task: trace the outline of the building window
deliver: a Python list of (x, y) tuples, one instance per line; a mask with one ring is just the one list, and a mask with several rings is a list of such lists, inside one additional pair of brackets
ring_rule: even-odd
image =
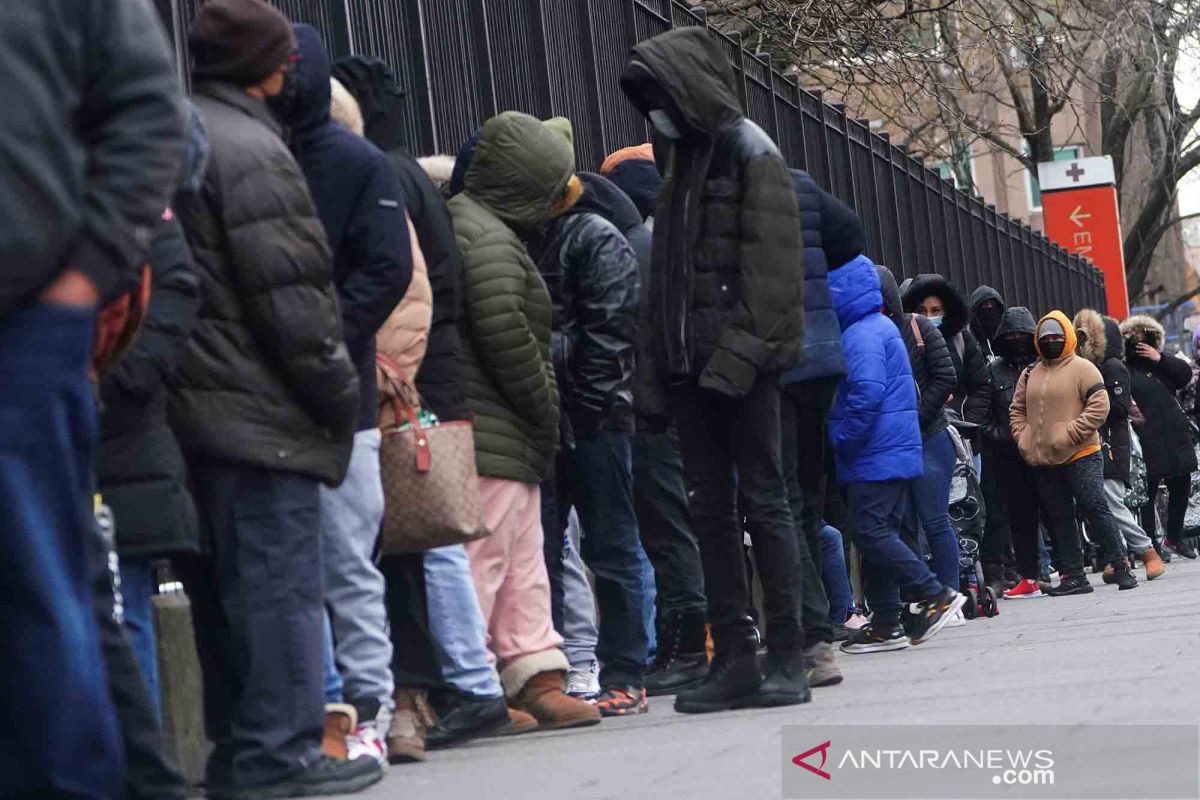
[(964, 172), (969, 182), (966, 188), (969, 193), (974, 193), (974, 182), (973, 159), (968, 151), (963, 151), (960, 162), (961, 170), (956, 170), (951, 161), (941, 160), (929, 163), (928, 167), (938, 173), (939, 177), (954, 184), (955, 188), (962, 189), (963, 185), (960, 177)]
[[(1040, 212), (1042, 208), (1042, 202), (1040, 186), (1037, 178), (1027, 170), (1025, 170), (1025, 178), (1028, 202), (1031, 212)], [(1076, 144), (1055, 148), (1054, 161), (1071, 161), (1083, 157), (1083, 147)], [(1029, 146), (1026, 140), (1025, 145), (1025, 152), (1029, 153)]]

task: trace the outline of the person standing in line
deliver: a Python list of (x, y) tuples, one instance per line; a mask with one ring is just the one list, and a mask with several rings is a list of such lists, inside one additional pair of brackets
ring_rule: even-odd
[[(1120, 590), (1133, 589), (1138, 585), (1130, 571), (1118, 530), (1105, 496), (1100, 437), (1098, 431), (1108, 417), (1109, 403), (1102, 375), (1094, 364), (1076, 355), (1077, 337), (1069, 319), (1060, 311), (1052, 311), (1039, 321), (1033, 334), (1039, 359), (1019, 377), (1010, 411), (1011, 433), (1026, 463), (1035, 469), (1039, 502), (1052, 535), (1055, 560), (1062, 582), (1045, 593), (1055, 597), (1094, 592), (1084, 572), (1082, 545), (1076, 522), (1076, 509), (1082, 513), (1113, 571)], [(1021, 547), (1027, 554), (1036, 545), (1024, 540)]]
[[(620, 88), (654, 127), (666, 166), (655, 217), (650, 301), (657, 371), (669, 387), (670, 407), (682, 433), (681, 448), (692, 497), (692, 518), (702, 554), (716, 659), (703, 685), (676, 695), (675, 710), (689, 714), (752, 706), (796, 705), (811, 700), (803, 659), (803, 631), (799, 622), (799, 549), (782, 472), (779, 376), (799, 359), (803, 333), (803, 253), (796, 200), (785, 162), (768, 136), (745, 117), (723, 47), (703, 28), (678, 28), (635, 45), (622, 75)], [(763, 672), (759, 669), (747, 571), (743, 559), (743, 518), (747, 520), (766, 596), (768, 654)]]
[(633, 450), (634, 503), (642, 545), (653, 567), (657, 606), (656, 653), (645, 680), (647, 694), (651, 697), (672, 694), (698, 686), (708, 673), (705, 588), (700, 549), (693, 531), (679, 445), (679, 434), (669, 411), (665, 389), (655, 372), (649, 291), (651, 278), (654, 212), (662, 179), (655, 164), (653, 147), (649, 143), (616, 151), (606, 159), (600, 171), (632, 200), (642, 224), (621, 228), (638, 258), (641, 293), (639, 304), (633, 400), (637, 426)]
[(1196, 559), (1196, 551), (1183, 540), (1183, 531), (1190, 491), (1191, 474), (1198, 468), (1190, 427), (1175, 395), (1191, 382), (1191, 370), (1186, 361), (1162, 353), (1164, 330), (1158, 321), (1146, 315), (1136, 315), (1119, 324), (1132, 381), (1133, 397), (1145, 421), (1138, 430), (1146, 465), (1150, 501), (1141, 509), (1141, 525), (1147, 533), (1158, 531), (1154, 510), (1161, 488), (1165, 486), (1169, 494), (1167, 520), (1162, 546), (1171, 553), (1187, 559)]
[[(837, 392), (829, 427), (838, 483), (843, 487), (854, 524), (854, 541), (863, 555), (865, 595), (873, 613), (869, 624), (855, 631), (840, 645), (843, 652), (854, 654), (890, 651), (924, 643), (937, 634), (967, 599), (954, 588), (944, 584), (899, 537), (912, 480), (922, 475), (923, 461), (917, 390), (907, 350), (897, 327), (882, 311), (884, 303), (877, 266), (861, 255), (829, 275), (829, 286), (841, 327), (848, 372)], [(908, 633), (900, 623), (901, 594), (916, 606)]]
[(339, 757), (368, 755), (386, 764), (386, 735), (393, 705), (392, 645), (388, 634), (384, 579), (373, 558), (385, 510), (379, 459), (381, 436), (378, 420), (375, 335), (408, 291), (413, 267), (403, 191), (387, 159), (375, 146), (331, 119), (330, 67), (327, 52), (316, 30), (306, 25), (294, 25), (299, 60), (290, 75), (294, 84), (268, 103), (276, 115), (289, 129), (290, 148), (304, 173), (333, 253), (334, 275), (347, 350), (357, 369), (360, 391), (360, 405), (349, 469), (340, 486), (320, 489), (320, 519), (324, 597), (336, 646), (334, 654), (343, 684), (342, 698), (328, 707), (325, 753)]
[(540, 728), (555, 729), (596, 724), (601, 718), (597, 708), (562, 692), (567, 663), (551, 618), (549, 584), (545, 564), (539, 485), (552, 468), (558, 430), (559, 398), (550, 349), (552, 306), (548, 291), (522, 240), (538, 227), (571, 207), (583, 191), (575, 174), (570, 123), (561, 117), (544, 122), (518, 112), (505, 112), (493, 117), (462, 147), (451, 184), (459, 189), (448, 203), (463, 264), (464, 313), (460, 323), (463, 392), (474, 421), (479, 486), (488, 536), (466, 546), (483, 616), (488, 625), (490, 649), (498, 663), (502, 685), (510, 705), (535, 717)]
[(160, 23), (145, 0), (48, 0), (0, 5), (0, 185), (0, 437), (0, 509), (5, 599), (0, 636), (4, 678), (0, 699), (11, 728), (0, 746), (0, 796), (112, 799), (123, 795), (120, 733), (101, 656), (93, 594), (93, 458), (96, 446), (97, 412), (90, 367), (98, 308), (135, 285), (152, 235), (175, 186), (185, 142), (183, 102)]
[(555, 503), (550, 515), (554, 527), (546, 532), (546, 560), (562, 562), (570, 508), (576, 509), (582, 531), (582, 556), (595, 577), (595, 593), (599, 606), (599, 636), (596, 655), (601, 663), (600, 692), (594, 703), (604, 717), (644, 713), (649, 708), (644, 686), (648, 647), (642, 565), (644, 560), (634, 509), (632, 468), (634, 357), (640, 282), (636, 254), (612, 221), (615, 200), (625, 198), (618, 189), (598, 174), (581, 173), (583, 192), (578, 201), (533, 237), (530, 249), (550, 293), (555, 312), (554, 355), (562, 408), (571, 440), (561, 443), (552, 486)]
[[(1075, 317), (1073, 323), (1080, 341), (1080, 354), (1098, 367), (1104, 379), (1110, 407), (1108, 416), (1100, 431), (1104, 464), (1104, 481), (1106, 498), (1127, 547), (1145, 565), (1147, 580), (1153, 580), (1165, 573), (1165, 565), (1155, 549), (1153, 543), (1124, 502), (1130, 480), (1131, 440), (1129, 413), (1132, 397), (1130, 373), (1124, 362), (1124, 341), (1117, 321), (1090, 309), (1082, 309)], [(1110, 564), (1103, 573), (1103, 582), (1114, 583), (1115, 575)]]
[(303, 173), (281, 138), (281, 127), (265, 103), (291, 86), (296, 40), (289, 20), (261, 0), (210, 0), (202, 5), (189, 33), (196, 104), (208, 130), (212, 153), (203, 188), (177, 209), (191, 245), (201, 285), (201, 314), (173, 388), (169, 416), (191, 470), (209, 557), (179, 567), (191, 601), (198, 649), (204, 674), (206, 729), (215, 746), (207, 766), (208, 795), (216, 800), (355, 792), (381, 779), (382, 771), (375, 759), (335, 760), (321, 754), (324, 717), (322, 659), (325, 617), (321, 588), (320, 485), (336, 486), (346, 477), (360, 405), (357, 374), (344, 340), (328, 241)]

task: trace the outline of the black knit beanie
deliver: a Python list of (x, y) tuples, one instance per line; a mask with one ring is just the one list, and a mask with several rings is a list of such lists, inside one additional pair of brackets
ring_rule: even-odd
[(281, 12), (262, 0), (208, 0), (202, 4), (189, 33), (189, 45), (193, 60), (193, 77), (198, 80), (206, 79), (227, 81), (242, 86), (252, 86), (264, 80), (285, 63), (296, 45), (291, 23)]

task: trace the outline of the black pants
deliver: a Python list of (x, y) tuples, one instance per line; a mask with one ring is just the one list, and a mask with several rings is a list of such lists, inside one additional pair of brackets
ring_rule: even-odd
[(429, 625), (423, 553), (384, 556), (380, 560), (380, 570), (386, 580), (385, 600), (393, 649), (392, 668), (396, 686), (401, 688), (435, 690), (442, 686), (443, 680), (438, 646)]
[(1053, 540), (1054, 560), (1061, 575), (1084, 575), (1082, 542), (1076, 521), (1076, 507), (1083, 516), (1105, 561), (1114, 564), (1124, 560), (1124, 545), (1104, 492), (1102, 455), (1098, 452), (1067, 464), (1055, 467), (1040, 467), (1035, 470), (1040, 503), (1045, 511), (1047, 525)]
[[(1042, 508), (1039, 498), (1037, 471), (1026, 464), (1019, 454), (1010, 455), (990, 451), (985, 457), (985, 474), (991, 474), (1007, 513), (1012, 545), (1015, 555), (1016, 568), (1023, 579), (1037, 580), (1039, 576), (1039, 524)], [(992, 506), (988, 505), (987, 512), (992, 514)]]
[(188, 796), (183, 777), (168, 755), (161, 728), (138, 663), (122, 625), (115, 616), (112, 573), (108, 567), (108, 546), (97, 534), (92, 566), (95, 608), (101, 648), (111, 696), (118, 718), (125, 755), (124, 800), (182, 800)]
[(792, 515), (800, 553), (801, 619), (807, 643), (834, 641), (828, 602), (822, 578), (820, 532), (822, 524), (826, 483), (825, 457), (828, 419), (838, 384), (837, 380), (823, 379), (791, 385), (785, 388), (781, 401), (782, 461)]
[[(739, 520), (744, 517), (752, 540), (765, 598), (768, 647), (783, 656), (803, 647), (803, 635), (799, 622), (799, 585), (800, 555), (785, 484), (781, 458), (780, 393), (777, 374), (763, 374), (745, 397), (733, 398), (693, 385), (672, 388), (670, 400), (680, 433), (681, 451), (690, 494), (693, 526), (700, 545), (710, 621), (718, 654), (743, 651), (754, 642), (754, 625), (745, 612), (751, 602), (747, 571), (742, 559), (743, 531)], [(739, 515), (738, 496), (744, 504)]]
[(982, 474), (980, 478), (986, 514), (984, 532), (981, 544), (980, 557), (985, 571), (997, 570), (1001, 576), (1012, 545), (1009, 514), (1006, 496), (1001, 488), (996, 466), (993, 462), (999, 457), (989, 451), (983, 451), (982, 456)]
[(248, 786), (275, 782), (316, 762), (324, 726), (322, 573), (318, 533), (318, 481), (304, 476), (241, 465), (207, 463), (193, 466), (194, 494), (212, 557), (194, 563), (182, 573), (192, 604), (196, 641), (204, 676), (206, 729), (215, 746), (208, 765), (208, 781), (219, 785)]
[[(1155, 508), (1161, 487), (1165, 485), (1169, 494), (1165, 532), (1166, 538), (1173, 542), (1181, 542), (1190, 491), (1190, 474), (1172, 477), (1152, 476), (1147, 478), (1147, 487), (1150, 501), (1141, 508), (1140, 513), (1142, 528), (1153, 537), (1158, 528), (1156, 521)], [(1156, 541), (1162, 537), (1155, 537)]]
[(692, 528), (677, 431), (672, 428), (662, 433), (639, 432), (635, 435), (633, 455), (634, 502), (641, 541), (655, 572), (660, 618), (673, 614), (704, 614), (706, 606), (703, 571), (699, 546)]

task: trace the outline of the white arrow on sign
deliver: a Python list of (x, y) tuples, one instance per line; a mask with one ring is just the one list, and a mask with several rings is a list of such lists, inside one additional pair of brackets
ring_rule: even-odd
[(1089, 213), (1082, 213), (1082, 205), (1078, 205), (1070, 215), (1069, 218), (1080, 228), (1084, 227), (1082, 220), (1091, 218), (1093, 216)]

